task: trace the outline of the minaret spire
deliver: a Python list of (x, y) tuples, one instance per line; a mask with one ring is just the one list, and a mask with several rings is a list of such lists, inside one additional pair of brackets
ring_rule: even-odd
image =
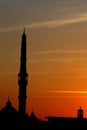
[(24, 35), (25, 33), (25, 26), (24, 28)]
[(19, 101), (19, 112), (21, 115), (25, 115), (26, 111), (26, 96), (27, 98), (26, 93), (26, 89), (28, 81), (28, 75), (26, 67), (26, 38), (25, 29), (24, 27), (24, 31), (22, 35), (21, 50), (20, 66), (20, 71), (18, 75), (18, 79), (19, 89), (19, 97), (18, 95)]

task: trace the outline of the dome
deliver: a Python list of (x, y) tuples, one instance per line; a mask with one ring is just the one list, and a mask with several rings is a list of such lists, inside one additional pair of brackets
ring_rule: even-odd
[(33, 111), (32, 111), (30, 116), (30, 120), (34, 122), (37, 121), (38, 121), (38, 119), (35, 115)]
[(6, 106), (1, 109), (0, 112), (0, 117), (4, 119), (12, 119), (10, 120), (15, 119), (17, 118), (18, 111), (17, 113), (16, 109), (11, 105), (11, 102), (9, 100), (6, 102)]

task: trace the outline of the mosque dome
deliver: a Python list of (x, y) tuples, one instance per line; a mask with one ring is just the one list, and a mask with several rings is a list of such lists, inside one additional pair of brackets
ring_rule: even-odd
[(6, 106), (1, 109), (0, 112), (0, 116), (2, 119), (9, 120), (15, 120), (17, 117), (18, 113), (15, 108), (14, 108), (9, 100), (6, 102)]

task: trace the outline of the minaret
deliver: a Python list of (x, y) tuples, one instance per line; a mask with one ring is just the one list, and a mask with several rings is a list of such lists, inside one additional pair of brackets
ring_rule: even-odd
[(25, 115), (26, 113), (26, 97), (27, 99), (26, 93), (26, 89), (28, 81), (28, 75), (26, 67), (26, 40), (25, 27), (24, 30), (22, 37), (21, 47), (21, 51), (20, 66), (20, 71), (18, 75), (18, 79), (19, 89), (19, 97), (18, 95), (19, 103), (19, 111), (20, 115)]

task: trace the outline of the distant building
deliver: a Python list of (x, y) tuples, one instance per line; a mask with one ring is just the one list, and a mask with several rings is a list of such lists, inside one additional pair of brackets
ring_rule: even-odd
[(81, 109), (81, 106), (77, 111), (77, 118), (83, 118), (83, 109)]

